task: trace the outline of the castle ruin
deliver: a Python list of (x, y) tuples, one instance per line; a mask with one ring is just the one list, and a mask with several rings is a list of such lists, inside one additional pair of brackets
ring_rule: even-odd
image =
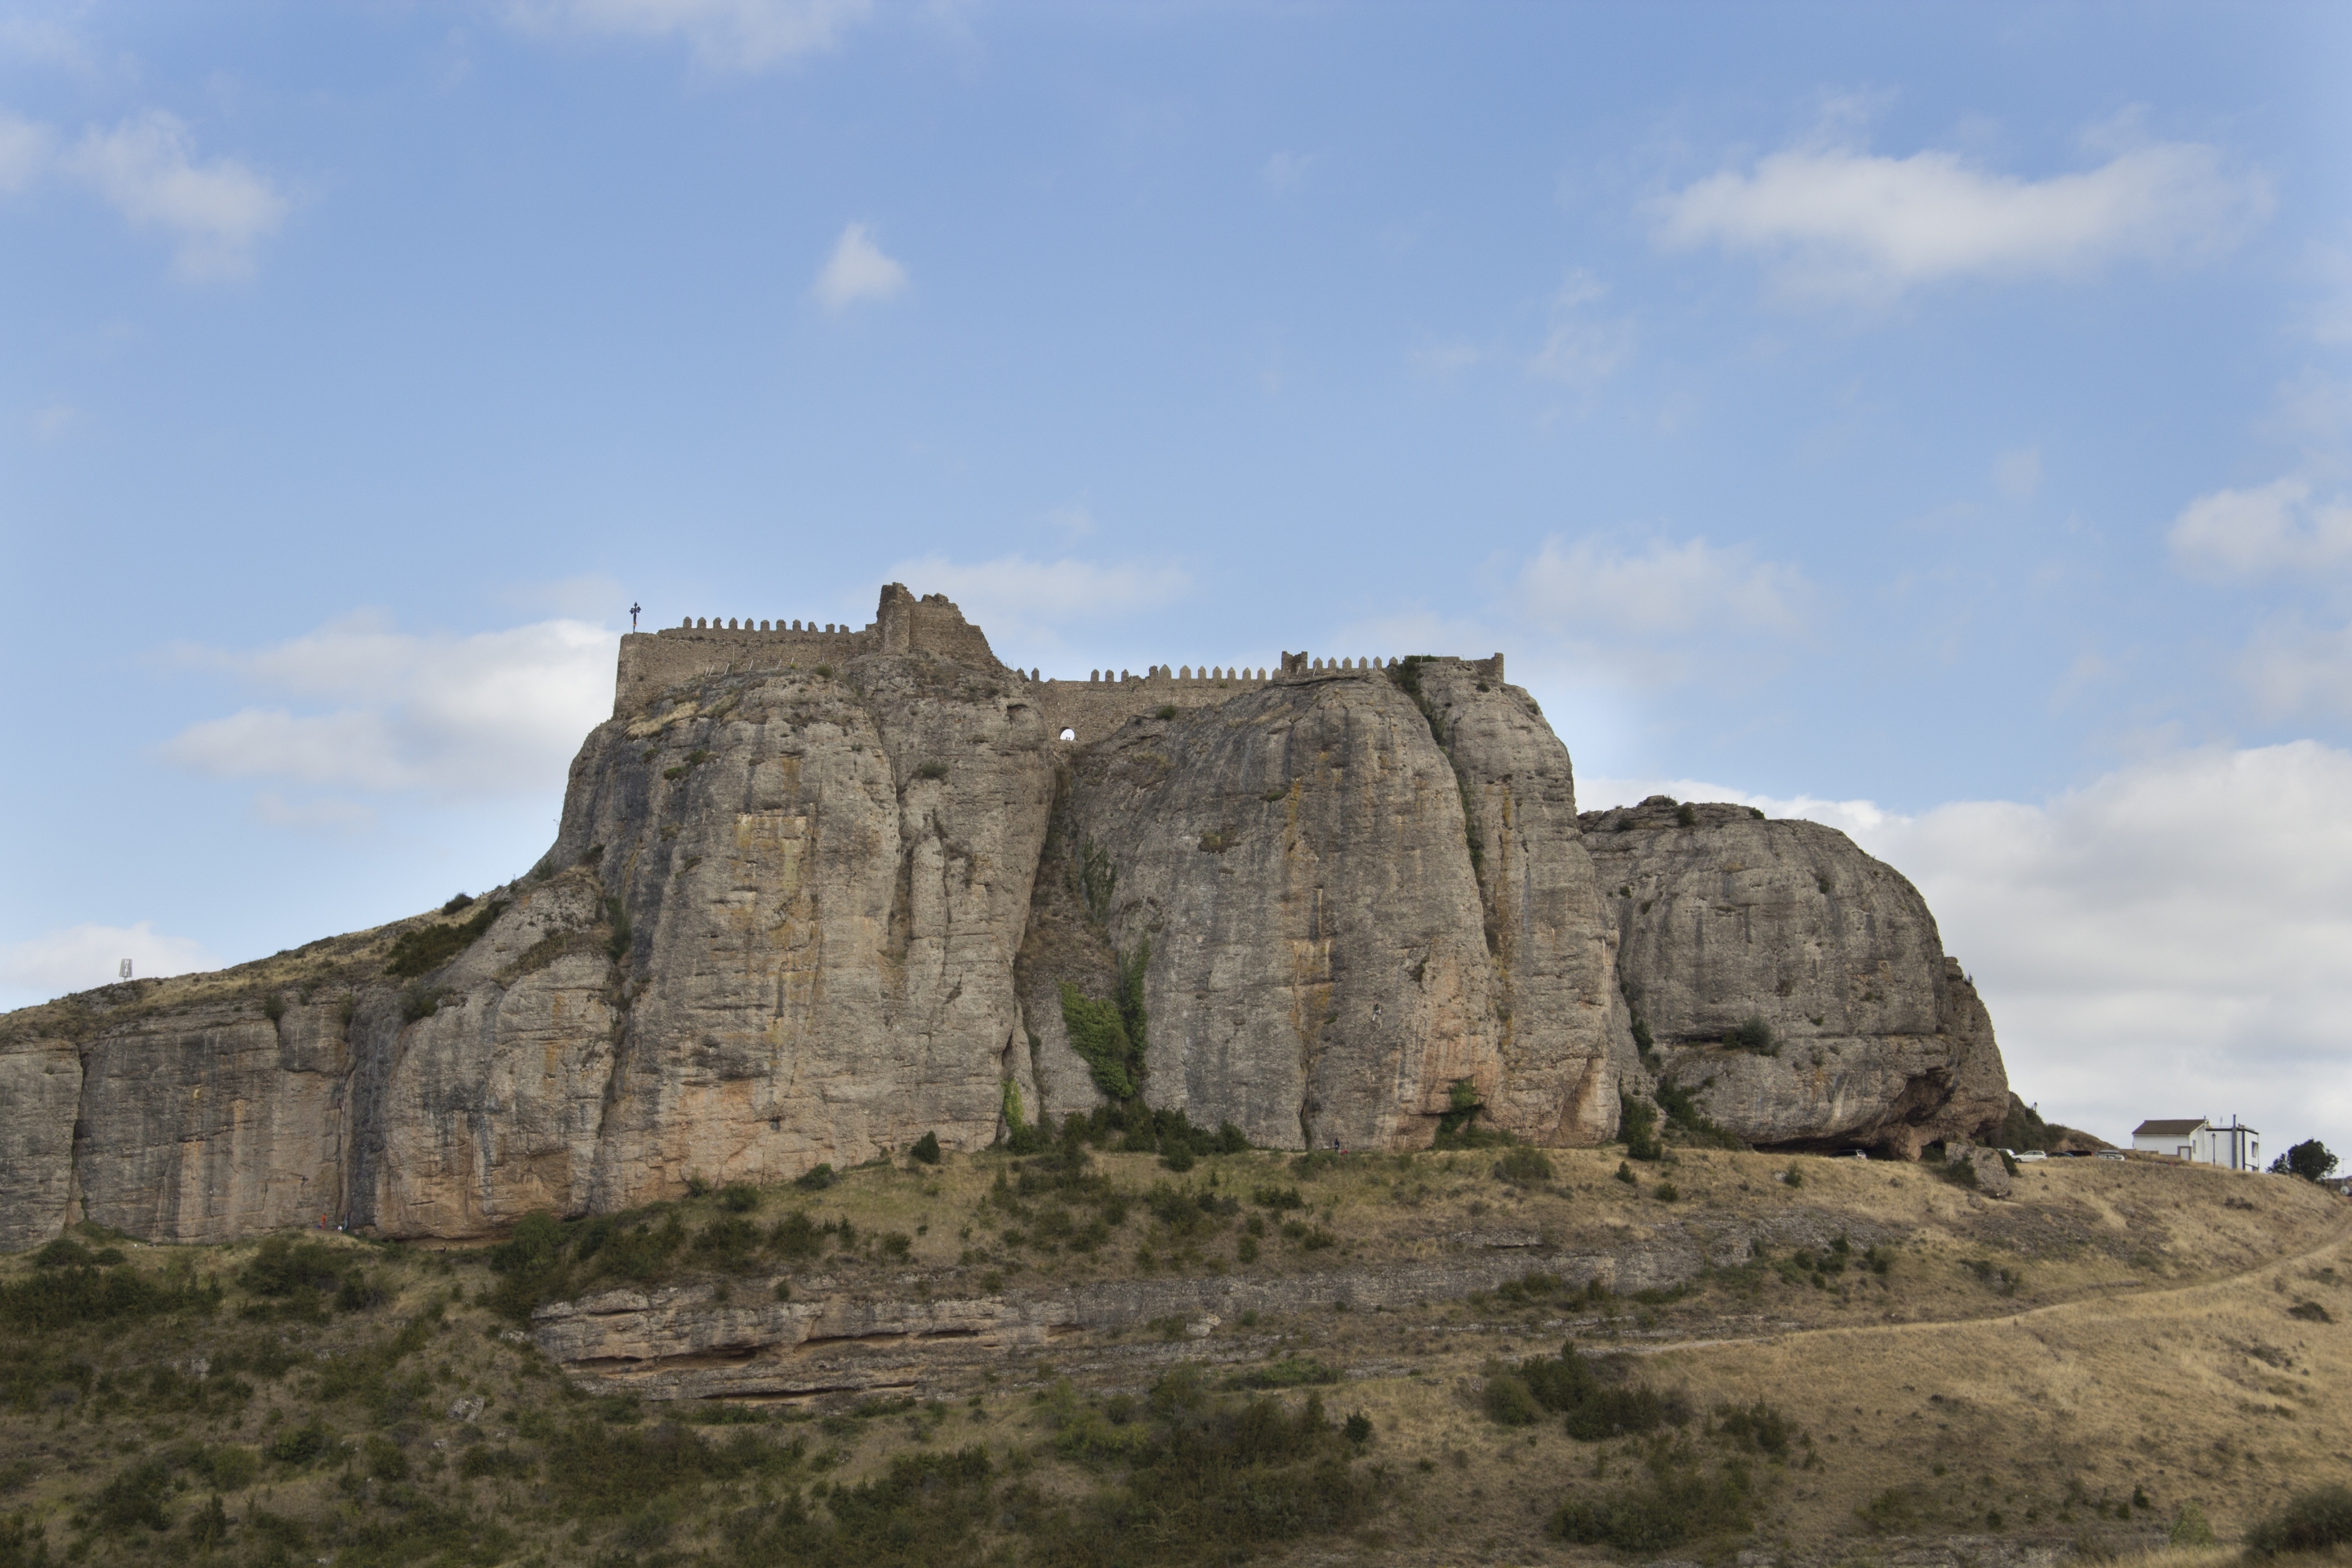
[[(1325, 658), (1284, 652), (1276, 668), (1152, 665), (1142, 675), (1096, 668), (1084, 680), (1043, 678), (1039, 670), (1008, 668), (996, 658), (982, 631), (943, 595), (915, 595), (901, 584), (882, 588), (876, 619), (861, 628), (799, 620), (688, 616), (680, 626), (622, 637), (617, 667), (614, 717), (641, 711), (664, 689), (720, 675), (767, 673), (844, 662), (866, 654), (926, 654), (968, 665), (995, 668), (1026, 688), (1053, 735), (1070, 744), (1093, 742), (1128, 721), (1169, 709), (1202, 709), (1290, 679), (1386, 670), (1400, 663), (1396, 658)], [(1481, 678), (1498, 686), (1504, 681), (1504, 657), (1471, 662)]]

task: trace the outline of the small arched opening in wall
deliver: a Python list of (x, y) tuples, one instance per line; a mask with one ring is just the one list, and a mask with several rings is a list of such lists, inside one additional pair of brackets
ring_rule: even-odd
[(1065, 742), (1074, 742), (1076, 738), (1075, 728), (1064, 727), (1059, 731), (1058, 739)]

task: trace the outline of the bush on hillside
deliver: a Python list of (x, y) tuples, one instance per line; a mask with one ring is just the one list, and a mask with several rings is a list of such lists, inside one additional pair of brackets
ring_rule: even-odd
[(1664, 1150), (1657, 1136), (1657, 1112), (1650, 1103), (1621, 1093), (1621, 1111), (1620, 1138), (1630, 1158), (1643, 1161), (1655, 1161), (1663, 1157)]
[(2352, 1542), (2352, 1489), (2337, 1483), (2304, 1492), (2256, 1524), (2246, 1536), (2248, 1556), (2266, 1559), (2286, 1552), (2324, 1552)]

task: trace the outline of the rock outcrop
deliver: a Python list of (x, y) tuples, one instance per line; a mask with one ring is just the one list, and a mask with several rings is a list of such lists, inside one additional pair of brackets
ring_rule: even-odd
[(1476, 679), (1460, 660), (1416, 662), (1420, 695), (1379, 671), (1309, 674), (1196, 711), (1134, 721), (1073, 759), (1064, 883), (1097, 879), (1100, 921), (1114, 954), (1145, 954), (1150, 1045), (1144, 1098), (1210, 1127), (1230, 1121), (1260, 1145), (1415, 1148), (1428, 1144), (1459, 1083), (1470, 1086), (1495, 1124), (1538, 1142), (1597, 1142), (1614, 1129), (1616, 1077), (1610, 1057), (1607, 928), (1575, 826), (1569, 757), (1523, 692)]
[[(478, 1237), (535, 1210), (604, 1213), (681, 1193), (692, 1181), (766, 1183), (860, 1162), (932, 1132), (950, 1149), (983, 1148), (1023, 1120), (1090, 1110), (1109, 1090), (1273, 1147), (1418, 1148), (1463, 1113), (1538, 1143), (1594, 1144), (1614, 1134), (1621, 1094), (1664, 1075), (1748, 1139), (1796, 1147), (1863, 1141), (1906, 1151), (2006, 1104), (1989, 1024), (1912, 889), (1828, 830), (1703, 806), (1696, 828), (1652, 807), (1579, 819), (1569, 753), (1496, 658), (1328, 662), (1286, 655), (1278, 673), (1202, 669), (1049, 682), (1003, 667), (951, 604), (892, 586), (866, 629), (748, 621), (625, 639), (614, 716), (589, 735), (572, 768), (557, 843), (531, 875), (465, 905), (210, 974), (115, 985), (0, 1018), (0, 1247), (27, 1247), (83, 1218), (157, 1240), (211, 1240), (326, 1218), (394, 1236)], [(1760, 1012), (1784, 1042), (1778, 1058), (1722, 1049), (1723, 1034)], [(1635, 1057), (1638, 1019), (1658, 1049), (1654, 1068)]]
[(1617, 972), (1623, 996), (1660, 1080), (1692, 1092), (1706, 1117), (1753, 1144), (1818, 1150), (1865, 1146), (1914, 1158), (1922, 1146), (1949, 1137), (1990, 1137), (2008, 1108), (2008, 1085), (1987, 1012), (1957, 961), (1945, 956), (1934, 919), (1913, 885), (1835, 830), (1801, 820), (1769, 820), (1745, 805), (1680, 804), (1655, 796), (1635, 806), (1584, 815), (1585, 842), (1617, 921)]

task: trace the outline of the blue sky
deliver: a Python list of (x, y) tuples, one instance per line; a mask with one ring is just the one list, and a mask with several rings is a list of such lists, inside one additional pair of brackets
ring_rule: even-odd
[(832, 0), (0, 5), (0, 543), (12, 591), (6, 647), (27, 741), (11, 770), (0, 1004), (100, 982), (128, 952), (147, 971), (245, 959), (504, 879), (545, 847), (571, 751), (604, 709), (625, 610), (866, 621), (884, 580), (958, 597), (1008, 659), (1052, 672), (1328, 654), (1506, 651), (1575, 754), (1588, 807), (1661, 787), (1832, 820), (1918, 880), (1986, 993), (2021, 1091), (2114, 1137), (2140, 1116), (2231, 1112), (2352, 1147), (2352, 18), (2324, 5), (1032, 6)]

